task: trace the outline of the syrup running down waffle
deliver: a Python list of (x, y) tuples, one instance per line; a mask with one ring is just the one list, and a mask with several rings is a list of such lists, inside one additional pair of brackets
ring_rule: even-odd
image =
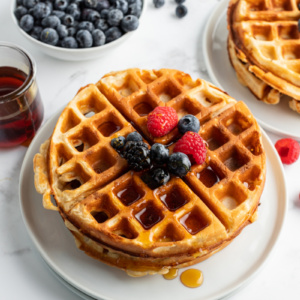
[[(61, 114), (51, 137), (41, 147), (40, 152), (34, 157), (35, 183), (37, 191), (42, 194), (45, 208), (58, 210), (65, 222), (66, 226), (74, 236), (78, 247), (94, 258), (122, 269), (132, 276), (160, 273), (165, 274), (171, 268), (178, 268), (191, 265), (206, 259), (229, 244), (241, 231), (247, 225), (255, 220), (258, 206), (265, 182), (265, 154), (261, 140), (261, 133), (256, 121), (249, 110), (243, 102), (238, 102), (208, 82), (199, 79), (193, 80), (189, 75), (179, 71), (170, 69), (152, 70), (130, 69), (105, 75), (98, 82), (81, 89)], [(153, 190), (140, 178), (144, 171), (138, 172), (129, 169), (126, 161), (109, 145), (112, 139), (119, 136), (126, 136), (136, 130), (144, 137), (144, 141), (150, 145), (157, 142), (165, 144), (171, 152), (180, 134), (176, 128), (164, 137), (154, 139), (147, 130), (147, 115), (157, 106), (172, 106), (176, 111), (179, 118), (187, 114), (192, 114), (200, 120), (201, 126), (199, 133), (208, 145), (206, 161), (201, 165), (193, 164), (191, 170), (183, 179), (173, 175), (167, 183)], [(51, 194), (55, 199), (51, 202)]]

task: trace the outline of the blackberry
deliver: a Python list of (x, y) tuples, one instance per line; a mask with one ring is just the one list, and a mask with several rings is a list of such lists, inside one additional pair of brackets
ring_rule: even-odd
[(156, 144), (153, 144), (150, 150), (150, 156), (152, 163), (155, 163), (161, 165), (167, 162), (169, 157), (169, 150), (163, 145), (158, 143), (154, 143)]
[(141, 179), (153, 190), (161, 186), (161, 185), (165, 185), (170, 179), (170, 175), (168, 171), (163, 168), (154, 168), (142, 174)]
[(126, 142), (132, 141), (139, 142), (143, 141), (143, 139), (141, 135), (138, 132), (134, 131), (136, 132), (132, 132), (128, 134), (126, 138)]
[(181, 177), (185, 176), (190, 170), (191, 166), (191, 163), (187, 155), (183, 153), (179, 152), (175, 152), (177, 153), (173, 153), (169, 158), (167, 165), (168, 169), (170, 172), (171, 173)]
[(150, 155), (150, 151), (147, 146), (144, 142), (140, 142), (128, 141), (125, 146), (122, 154), (123, 156), (127, 161), (131, 169), (135, 171), (140, 171), (149, 168), (151, 164)]
[(189, 131), (196, 132), (198, 132), (200, 128), (200, 123), (198, 119), (193, 115), (186, 115), (180, 119), (178, 123), (178, 131), (182, 134), (183, 134)]

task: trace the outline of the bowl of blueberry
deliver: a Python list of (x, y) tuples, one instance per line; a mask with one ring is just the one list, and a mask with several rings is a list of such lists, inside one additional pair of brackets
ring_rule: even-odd
[(98, 58), (109, 52), (125, 41), (138, 29), (145, 7), (144, 0), (14, 0), (12, 6), (12, 13), (14, 21), (22, 34), (31, 42), (48, 55), (64, 60), (79, 61)]

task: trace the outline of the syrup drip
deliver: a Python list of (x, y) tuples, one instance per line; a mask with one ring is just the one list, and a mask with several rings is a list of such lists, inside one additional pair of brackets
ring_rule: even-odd
[(186, 286), (191, 288), (195, 288), (201, 286), (203, 282), (203, 275), (201, 271), (196, 269), (188, 269), (181, 274), (180, 279), (182, 283)]
[(178, 275), (178, 269), (172, 268), (171, 268), (168, 273), (164, 274), (163, 277), (167, 280), (171, 280), (175, 279)]

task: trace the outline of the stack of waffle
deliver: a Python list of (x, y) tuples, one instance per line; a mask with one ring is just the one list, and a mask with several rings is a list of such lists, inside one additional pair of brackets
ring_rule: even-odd
[(227, 15), (229, 33), (228, 42), (228, 49), (230, 60), (240, 82), (249, 88), (252, 93), (260, 100), (269, 104), (277, 104), (280, 100), (280, 95), (287, 95), (289, 99), (289, 107), (300, 114), (300, 37), (298, 25), (298, 21), (300, 18), (299, 1), (295, 0), (231, 0), (228, 9), (228, 17)]
[[(165, 69), (154, 71), (131, 69), (105, 75), (96, 85), (91, 84), (81, 89), (60, 115), (52, 135), (41, 147), (34, 159), (35, 183), (37, 191), (43, 195), (43, 203), (45, 208), (59, 211), (67, 227), (74, 236), (78, 247), (89, 255), (101, 261), (124, 270), (132, 276), (160, 273), (167, 273), (170, 268), (180, 268), (200, 262), (223, 248), (235, 238), (246, 225), (254, 221), (265, 181), (265, 154), (261, 139), (261, 133), (256, 121), (244, 103), (236, 101), (214, 86), (200, 79), (194, 80), (188, 75), (180, 71)], [(183, 178), (172, 176), (168, 183), (153, 190), (141, 179), (142, 172), (135, 172), (129, 169), (126, 161), (110, 145), (111, 140), (119, 136), (126, 136), (131, 132), (137, 130), (149, 145), (158, 142), (168, 146), (171, 154), (175, 142), (180, 137), (177, 127), (163, 138), (153, 138), (147, 130), (147, 115), (157, 106), (172, 106), (180, 117), (191, 113), (200, 120), (201, 128), (199, 133), (206, 142), (208, 148), (206, 162), (201, 165), (193, 165), (188, 175)]]

